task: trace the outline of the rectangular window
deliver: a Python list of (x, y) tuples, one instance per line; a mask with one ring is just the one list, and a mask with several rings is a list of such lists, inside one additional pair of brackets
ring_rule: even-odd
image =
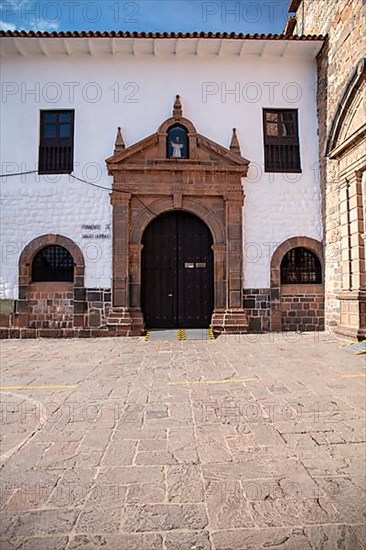
[(56, 110), (54, 111), (46, 110), (41, 111), (40, 126), (39, 166), (39, 174), (54, 174), (71, 173), (73, 169), (74, 126), (74, 110)]
[(289, 110), (279, 109), (263, 109), (263, 116), (264, 139), (265, 169), (266, 172), (301, 172), (300, 153), (298, 126), (298, 113), (296, 109)]

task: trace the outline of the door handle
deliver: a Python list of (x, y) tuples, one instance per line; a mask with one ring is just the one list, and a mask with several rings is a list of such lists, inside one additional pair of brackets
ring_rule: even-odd
[(172, 294), (168, 294), (168, 297), (172, 297), (174, 295)]

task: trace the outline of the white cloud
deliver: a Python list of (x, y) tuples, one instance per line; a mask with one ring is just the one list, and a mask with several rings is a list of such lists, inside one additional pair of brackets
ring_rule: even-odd
[[(43, 13), (42, 9), (42, 5), (34, 0), (5, 0), (0, 5), (0, 9), (3, 14), (3, 20), (0, 21), (0, 26), (1, 30), (8, 30), (12, 31), (16, 29), (39, 31), (46, 31), (50, 32), (59, 30), (59, 21), (52, 20), (50, 21), (42, 17)], [(15, 23), (6, 21), (8, 18), (15, 19)]]
[(5, 21), (0, 21), (0, 30), (7, 31), (14, 31), (16, 27), (16, 25), (11, 23), (3, 22)]
[(32, 30), (37, 31), (43, 32), (47, 31), (48, 32), (57, 31), (59, 27), (59, 23), (57, 22), (49, 22), (45, 20), (42, 20), (38, 21), (32, 22), (30, 26)]

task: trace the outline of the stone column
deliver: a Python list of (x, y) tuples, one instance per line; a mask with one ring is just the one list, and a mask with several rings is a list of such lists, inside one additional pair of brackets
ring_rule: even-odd
[(214, 311), (224, 311), (226, 307), (226, 257), (226, 244), (214, 244), (212, 248), (214, 256)]
[[(363, 232), (362, 236), (364, 243), (364, 253), (365, 263), (366, 265), (366, 170), (361, 173), (359, 173), (359, 177), (361, 181), (361, 188), (362, 202), (363, 224)], [(366, 270), (366, 266), (365, 265), (365, 270)]]
[(350, 236), (352, 251), (352, 256), (351, 260), (352, 264), (352, 287), (358, 289), (366, 290), (366, 276), (365, 253), (365, 244), (364, 240), (365, 226), (364, 209), (362, 187), (362, 172), (356, 172), (351, 180), (350, 191)]
[(112, 309), (108, 318), (108, 325), (111, 330), (115, 330), (120, 335), (130, 334), (131, 328), (131, 317), (129, 309), (129, 287), (128, 283), (129, 277), (129, 227), (130, 205), (131, 194), (114, 191), (111, 194), (111, 203), (113, 207), (113, 278), (112, 301)]
[(350, 219), (349, 196), (350, 195), (349, 182), (346, 178), (341, 182), (340, 189), (340, 238), (341, 254), (342, 276), (342, 290), (351, 290), (352, 285), (351, 278), (351, 256), (350, 233)]
[(229, 198), (226, 202), (226, 211), (227, 251), (227, 263), (228, 299), (227, 304), (228, 308), (242, 308), (242, 262), (243, 250), (242, 227), (242, 217), (243, 201), (242, 197), (235, 196)]
[(247, 316), (243, 307), (243, 267), (242, 263), (243, 251), (242, 219), (243, 205), (243, 194), (238, 192), (229, 194), (226, 198), (225, 203), (226, 233), (226, 276), (225, 309), (223, 312), (215, 311), (212, 322), (212, 328), (214, 332), (236, 333), (247, 332), (248, 328)]
[(141, 244), (129, 244), (129, 259), (130, 263), (129, 268), (129, 286), (130, 308), (130, 312), (132, 323), (131, 331), (130, 335), (139, 335), (143, 333), (144, 327), (144, 321), (141, 309), (141, 256), (143, 245)]
[(340, 304), (340, 321), (339, 332), (347, 336), (363, 339), (366, 335), (366, 283), (365, 260), (365, 248), (363, 239), (364, 225), (362, 190), (362, 176), (360, 172), (355, 172), (347, 178), (341, 186), (341, 242), (342, 264), (342, 290), (339, 296)]

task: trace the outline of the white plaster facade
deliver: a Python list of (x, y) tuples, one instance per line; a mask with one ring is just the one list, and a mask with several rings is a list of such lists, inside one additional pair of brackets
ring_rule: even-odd
[[(105, 187), (111, 188), (111, 179), (107, 174), (105, 159), (112, 154), (117, 127), (121, 125), (126, 147), (155, 132), (161, 123), (170, 116), (175, 94), (180, 93), (185, 117), (191, 120), (199, 133), (224, 146), (229, 147), (232, 128), (236, 127), (242, 155), (251, 161), (248, 177), (243, 182), (245, 195), (244, 218), (244, 288), (268, 288), (270, 284), (270, 257), (278, 245), (292, 236), (307, 236), (322, 241), (321, 200), (318, 166), (318, 147), (316, 101), (316, 55), (322, 46), (322, 41), (175, 39), (73, 38), (2, 38), (1, 173), (35, 171), (38, 158), (40, 109), (75, 109), (74, 175)], [(54, 177), (30, 175), (2, 179), (1, 233), (2, 237), (1, 277), (1, 298), (17, 298), (19, 256), (25, 245), (35, 238), (48, 233), (58, 233), (75, 241), (83, 251), (86, 263), (85, 286), (91, 288), (111, 288), (112, 268), (112, 239), (85, 238), (86, 234), (110, 233), (107, 227), (112, 221), (109, 193), (62, 175)], [(302, 174), (273, 174), (264, 172), (262, 108), (298, 108)], [(84, 230), (82, 225), (101, 225), (100, 230)]]

